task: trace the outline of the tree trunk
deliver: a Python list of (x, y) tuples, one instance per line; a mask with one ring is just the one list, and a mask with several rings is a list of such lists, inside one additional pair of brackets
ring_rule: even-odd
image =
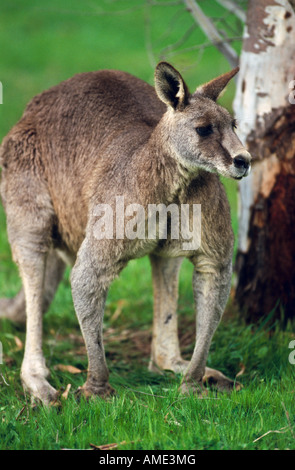
[(236, 300), (245, 319), (251, 323), (273, 311), (275, 318), (295, 318), (295, 103), (295, 92), (290, 88), (295, 77), (295, 14), (288, 0), (249, 0), (247, 16), (236, 96), (234, 102), (234, 109), (239, 125), (239, 136), (254, 158), (251, 175), (240, 182), (239, 188), (240, 202), (238, 251), (236, 262), (237, 281)]

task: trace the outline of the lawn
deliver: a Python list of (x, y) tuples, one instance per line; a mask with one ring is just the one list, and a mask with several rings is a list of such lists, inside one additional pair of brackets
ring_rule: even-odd
[[(110, 381), (118, 393), (110, 400), (77, 401), (75, 391), (85, 381), (87, 365), (85, 351), (72, 303), (68, 271), (44, 320), (44, 353), (51, 372), (51, 382), (63, 395), (60, 407), (32, 407), (23, 392), (19, 377), (25, 338), (24, 327), (5, 320), (0, 321), (0, 340), (3, 346), (4, 362), (0, 367), (0, 449), (83, 449), (115, 443), (118, 449), (170, 450), (229, 449), (295, 449), (295, 366), (288, 361), (290, 341), (295, 338), (293, 325), (289, 324), (284, 332), (269, 318), (257, 325), (244, 325), (231, 298), (211, 348), (208, 364), (233, 378), (239, 373), (238, 379), (243, 385), (242, 391), (224, 395), (210, 390), (206, 399), (179, 396), (178, 389), (181, 378), (169, 372), (159, 376), (148, 372), (152, 318), (152, 297), (151, 274), (148, 258), (130, 263), (112, 286), (107, 301), (104, 326), (107, 361), (111, 373)], [(46, 2), (11, 0), (1, 7), (0, 23), (1, 65), (0, 80), (3, 85), (3, 103), (0, 107), (0, 140), (20, 117), (26, 104), (35, 94), (79, 72), (104, 68), (123, 69), (153, 83), (153, 65), (168, 51), (171, 44), (176, 44), (191, 24), (188, 14), (179, 6), (149, 6), (148, 2), (133, 0), (78, 1), (70, 0)], [(227, 62), (212, 48), (206, 48), (202, 54), (196, 49), (166, 57), (183, 73), (191, 89), (229, 69)], [(192, 266), (184, 261), (180, 276), (179, 329), (183, 355), (188, 359), (194, 346), (194, 321), (191, 282)], [(0, 296), (14, 296), (21, 286), (16, 267), (12, 261), (6, 234), (4, 211), (0, 205)], [(237, 187), (235, 182), (223, 180), (230, 200), (234, 231), (237, 236)], [(183, 47), (191, 48), (205, 41), (203, 34), (195, 28), (191, 33)], [(202, 3), (212, 17), (223, 16), (225, 11), (212, 0)], [(234, 93), (233, 83), (220, 102), (230, 109)], [(238, 41), (233, 47), (240, 48)]]

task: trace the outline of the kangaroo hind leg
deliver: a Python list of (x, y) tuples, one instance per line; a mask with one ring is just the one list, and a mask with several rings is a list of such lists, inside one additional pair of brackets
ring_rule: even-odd
[(50, 254), (52, 243), (51, 237), (54, 220), (54, 213), (49, 195), (46, 187), (42, 182), (41, 178), (35, 176), (32, 172), (25, 174), (18, 174), (17, 191), (13, 192), (11, 181), (7, 181), (6, 191), (7, 199), (6, 209), (7, 217), (7, 230), (14, 260), (18, 265), (23, 287), (26, 309), (26, 336), (24, 357), (21, 369), (21, 377), (24, 389), (30, 393), (32, 397), (37, 399), (46, 404), (56, 400), (58, 392), (45, 380), (49, 373), (46, 367), (42, 349), (42, 323), (43, 317), (46, 267), (51, 265), (52, 261)]
[(177, 314), (178, 294), (178, 281), (180, 268), (183, 258), (167, 258), (151, 255), (150, 258), (152, 269), (153, 286), (154, 296), (154, 307), (153, 330), (151, 356), (149, 368), (152, 371), (158, 372), (162, 370), (171, 370), (177, 373), (182, 373), (187, 367), (189, 362), (182, 359), (179, 346)]
[[(55, 250), (51, 249), (47, 258), (44, 283), (43, 298), (43, 304), (42, 308), (43, 314), (47, 311), (53, 299), (59, 284), (62, 280), (65, 268), (65, 264), (57, 254)], [(18, 293), (12, 298), (0, 298), (0, 318), (6, 318), (14, 322), (22, 324), (26, 324), (26, 305), (24, 288), (22, 287)]]

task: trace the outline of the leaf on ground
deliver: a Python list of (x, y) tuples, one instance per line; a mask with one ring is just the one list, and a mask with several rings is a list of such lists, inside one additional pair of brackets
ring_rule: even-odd
[(20, 351), (24, 348), (24, 345), (20, 338), (14, 335), (13, 338), (15, 342), (16, 346), (17, 347), (12, 348), (10, 351), (10, 353), (12, 353)]
[(22, 341), (16, 336), (14, 336), (14, 338), (16, 345), (16, 349), (15, 347), (14, 351), (19, 351), (23, 349), (24, 347), (24, 345)]
[(122, 313), (123, 307), (127, 306), (128, 305), (128, 301), (124, 299), (121, 299), (117, 301), (117, 307), (111, 318), (111, 322), (115, 321), (120, 315)]
[(254, 440), (253, 439), (253, 443), (255, 443), (259, 440), (270, 434), (274, 433), (276, 434), (280, 434), (285, 433), (291, 430), (289, 426), (290, 425), (283, 427), (278, 430), (270, 430), (265, 433), (259, 437)]
[(119, 443), (113, 443), (101, 445), (97, 445), (93, 444), (90, 443), (90, 447), (97, 450), (108, 450), (116, 448), (120, 445), (124, 445), (128, 443), (125, 441), (123, 441)]
[(67, 400), (68, 398), (69, 392), (71, 388), (71, 384), (68, 384), (65, 391), (61, 394), (63, 395), (61, 395), (64, 400)]
[(2, 382), (3, 380), (3, 382), (6, 386), (10, 386), (9, 383), (8, 384), (5, 378), (1, 372), (0, 377), (0, 385)]
[(57, 370), (64, 372), (68, 372), (72, 374), (79, 374), (83, 372), (83, 371), (71, 365), (58, 364), (54, 366), (54, 369)]
[(242, 364), (239, 366), (241, 367), (240, 371), (236, 374), (236, 377), (238, 377), (244, 374), (245, 370), (245, 366), (246, 365)]

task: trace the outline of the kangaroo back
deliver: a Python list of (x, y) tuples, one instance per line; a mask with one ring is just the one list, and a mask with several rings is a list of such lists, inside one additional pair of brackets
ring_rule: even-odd
[[(126, 72), (115, 71), (101, 71), (79, 74), (34, 97), (27, 107), (21, 119), (11, 130), (2, 143), (0, 150), (1, 167), (9, 167), (9, 172), (15, 174), (15, 179), (25, 166), (33, 173), (38, 175), (46, 183), (59, 224), (59, 230), (66, 236), (79, 241), (74, 246), (75, 251), (82, 241), (87, 220), (89, 191), (94, 171), (99, 175), (111, 166), (113, 174), (108, 176), (113, 180), (130, 161), (130, 157), (135, 150), (146, 142), (165, 111), (165, 106), (158, 98), (153, 87)], [(6, 191), (2, 191), (4, 201)]]

